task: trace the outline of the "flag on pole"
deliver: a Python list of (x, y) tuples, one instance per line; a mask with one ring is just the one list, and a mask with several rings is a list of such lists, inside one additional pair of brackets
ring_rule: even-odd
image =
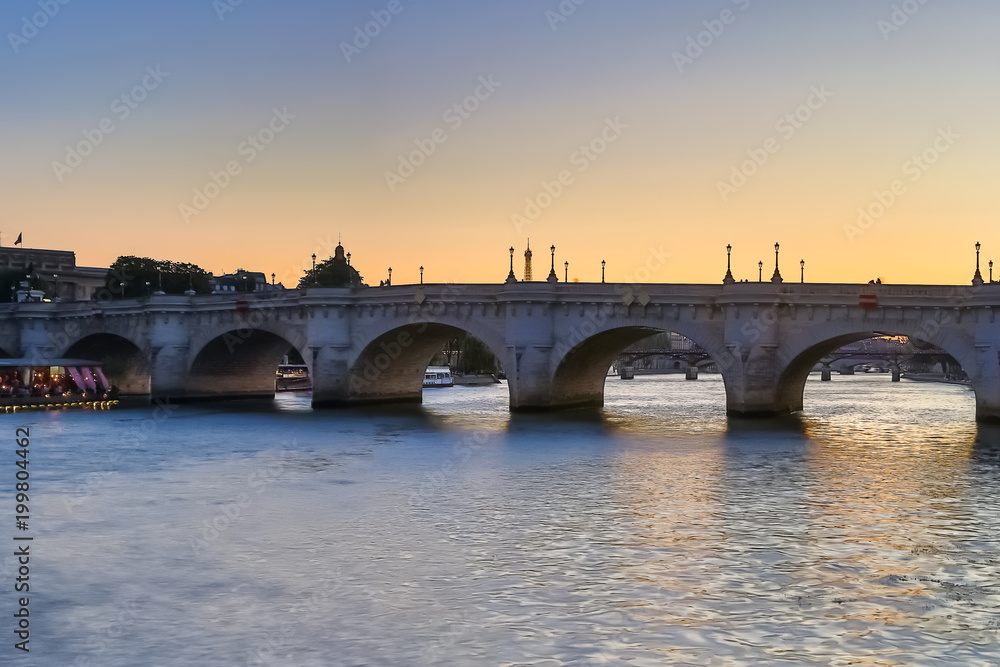
[(20, 232), (14, 245), (21, 245), (22, 243), (22, 232), (21, 234)]

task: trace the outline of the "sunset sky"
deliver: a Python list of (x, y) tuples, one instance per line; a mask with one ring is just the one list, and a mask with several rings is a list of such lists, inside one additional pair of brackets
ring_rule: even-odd
[(600, 280), (600, 261), (608, 261), (608, 281), (627, 280), (652, 257), (670, 255), (650, 281), (717, 283), (725, 273), (725, 245), (731, 242), (735, 277), (756, 279), (758, 259), (769, 274), (779, 240), (784, 278), (798, 280), (798, 261), (806, 259), (806, 281), (968, 283), (974, 270), (976, 240), (983, 243), (983, 261), (1000, 258), (998, 163), (1000, 152), (1000, 4), (987, 0), (837, 0), (719, 0), (692, 2), (581, 0), (388, 0), (360, 1), (174, 0), (170, 2), (11, 0), (0, 5), (3, 122), (0, 126), (0, 243), (10, 246), (20, 232), (26, 246), (75, 250), (79, 265), (106, 266), (123, 254), (192, 262), (217, 273), (244, 267), (294, 285), (313, 253), (327, 258), (339, 234), (367, 282), (377, 284), (391, 265), (394, 283), (416, 282), (422, 264), (427, 282), (501, 282), (514, 245), (518, 276), (528, 236), (535, 252), (535, 279), (545, 279), (553, 243), (560, 280), (567, 260), (570, 279)]

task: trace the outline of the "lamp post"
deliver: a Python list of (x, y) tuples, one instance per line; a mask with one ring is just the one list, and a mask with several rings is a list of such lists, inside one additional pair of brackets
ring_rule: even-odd
[(568, 282), (568, 261), (564, 261), (564, 282)]
[(247, 274), (246, 276), (245, 272), (242, 276), (243, 284), (243, 292), (246, 293), (248, 292)]
[(424, 268), (421, 264), (420, 269), (420, 283), (422, 286), (423, 282), (423, 276)]
[(145, 281), (145, 284), (147, 292), (147, 297), (151, 296), (150, 295), (150, 281)]
[(605, 267), (606, 263), (603, 259), (601, 263), (602, 267), (602, 284), (606, 283), (605, 282)]
[(727, 244), (726, 248), (727, 252), (727, 271), (723, 281), (724, 284), (731, 284), (736, 282), (732, 274), (731, 269), (731, 252), (732, 248), (731, 244)]
[(782, 282), (782, 278), (778, 267), (779, 265), (778, 261), (779, 255), (779, 244), (776, 242), (774, 246), (775, 250), (775, 269), (770, 282), (777, 283)]
[(763, 264), (762, 260), (758, 262), (759, 273), (759, 277), (758, 282), (762, 282), (762, 268)]
[(547, 278), (547, 282), (553, 283), (558, 282), (558, 279), (554, 269), (554, 260), (555, 246), (551, 245), (550, 249), (551, 255), (551, 264), (550, 273)]
[(803, 258), (800, 261), (800, 271), (801, 269), (800, 282), (804, 284), (804, 267), (805, 263)]
[(505, 281), (507, 283), (513, 283), (517, 282), (516, 276), (513, 271), (513, 263), (514, 249), (512, 245), (509, 249), (510, 255), (510, 270), (508, 275)]
[(388, 275), (387, 286), (391, 285), (391, 278), (392, 270), (390, 266), (388, 269)]
[(990, 275), (989, 273), (990, 278), (990, 282), (992, 285), (993, 281), (993, 260), (989, 260), (989, 267)]
[(58, 275), (53, 273), (54, 283), (54, 295), (53, 299), (57, 302), (59, 301), (58, 280)]
[(276, 286), (275, 285), (275, 274), (273, 271), (271, 275), (272, 281), (272, 287)]
[(982, 285), (984, 282), (981, 275), (980, 270), (980, 251), (981, 245), (978, 241), (975, 245), (976, 251), (976, 270), (971, 283), (975, 286)]
[(312, 255), (312, 269), (313, 273), (315, 273), (316, 263), (316, 255), (314, 252)]
[(347, 264), (350, 266), (351, 260), (351, 254), (349, 251), (346, 255)]

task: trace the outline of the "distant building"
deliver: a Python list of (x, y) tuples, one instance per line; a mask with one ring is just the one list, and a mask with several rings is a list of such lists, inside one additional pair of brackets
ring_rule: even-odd
[(239, 268), (234, 274), (226, 274), (210, 277), (210, 284), (213, 289), (213, 293), (227, 293), (231, 292), (248, 293), (266, 292), (285, 289), (281, 283), (275, 284), (268, 283), (266, 274), (262, 272), (251, 272)]
[(74, 251), (9, 247), (0, 247), (0, 271), (9, 272), (18, 271), (26, 274), (29, 270), (50, 287), (50, 291), (63, 301), (83, 301), (90, 300), (96, 290), (104, 287), (108, 268), (77, 267)]

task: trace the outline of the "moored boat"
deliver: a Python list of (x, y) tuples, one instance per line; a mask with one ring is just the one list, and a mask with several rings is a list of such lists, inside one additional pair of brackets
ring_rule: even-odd
[(437, 367), (431, 366), (426, 369), (423, 384), (424, 388), (450, 387), (455, 384), (449, 367)]
[(275, 386), (275, 391), (306, 391), (312, 389), (311, 379), (306, 365), (294, 364), (281, 364), (276, 371)]

